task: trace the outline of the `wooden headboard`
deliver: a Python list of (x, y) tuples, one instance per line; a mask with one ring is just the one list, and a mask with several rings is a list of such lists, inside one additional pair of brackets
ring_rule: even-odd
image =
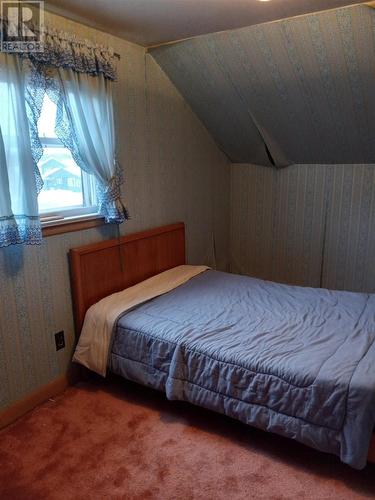
[(185, 263), (185, 228), (183, 222), (156, 228), (110, 240), (84, 246), (70, 250), (71, 280), (75, 320), (76, 334), (79, 335), (82, 327), (86, 311), (90, 306), (104, 297), (136, 284), (159, 273)]

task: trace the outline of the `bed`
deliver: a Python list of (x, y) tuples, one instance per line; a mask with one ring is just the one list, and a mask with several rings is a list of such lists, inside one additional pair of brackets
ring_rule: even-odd
[[(107, 334), (107, 350), (101, 355), (103, 376), (107, 368), (125, 378), (165, 392), (169, 399), (186, 401), (227, 415), (262, 429), (295, 439), (307, 445), (339, 456), (342, 461), (360, 470), (372, 456), (371, 442), (375, 419), (375, 295), (360, 294), (290, 286), (212, 270), (202, 267), (191, 269), (185, 265), (184, 224), (178, 223), (71, 251), (72, 284), (77, 332), (88, 335), (89, 342), (80, 341), (83, 353), (104, 336), (91, 325), (98, 325), (106, 310), (112, 318)], [(168, 288), (159, 287), (161, 280), (168, 280)], [(97, 351), (93, 350), (92, 361), (97, 364)], [(142, 289), (142, 299), (133, 300)]]

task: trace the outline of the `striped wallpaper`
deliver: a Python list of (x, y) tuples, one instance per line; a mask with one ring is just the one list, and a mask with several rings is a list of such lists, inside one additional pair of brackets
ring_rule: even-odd
[(300, 285), (369, 292), (375, 292), (375, 165), (301, 165), (288, 167), (282, 170), (276, 170), (245, 164), (231, 166), (231, 270), (271, 280)]
[[(119, 65), (119, 80), (115, 85), (115, 105), (119, 160), (124, 169), (125, 177), (124, 200), (133, 219), (121, 227), (121, 232), (131, 232), (181, 220), (187, 224), (188, 259), (192, 263), (214, 263), (215, 257), (218, 267), (227, 268), (227, 243), (229, 239), (229, 189), (230, 170), (228, 161), (216, 147), (208, 133), (158, 66), (142, 48), (119, 39), (47, 13), (47, 21), (49, 25), (113, 47), (122, 56)], [(70, 248), (117, 236), (113, 226), (46, 238), (41, 247), (12, 247), (0, 250), (0, 409), (23, 397), (33, 390), (66, 372), (71, 356), (74, 337), (68, 262), (67, 254)], [(55, 352), (54, 333), (64, 329), (67, 344), (64, 350)]]

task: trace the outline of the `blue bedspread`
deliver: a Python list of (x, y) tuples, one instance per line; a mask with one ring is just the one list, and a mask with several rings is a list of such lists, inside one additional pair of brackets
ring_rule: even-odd
[(169, 399), (184, 400), (225, 414), (262, 429), (292, 438), (323, 451), (336, 454), (345, 462), (356, 468), (364, 468), (375, 419), (375, 295), (371, 295), (288, 286), (221, 272), (207, 271), (174, 290), (128, 312), (117, 321), (111, 352), (110, 367), (113, 372), (148, 386), (164, 391)]

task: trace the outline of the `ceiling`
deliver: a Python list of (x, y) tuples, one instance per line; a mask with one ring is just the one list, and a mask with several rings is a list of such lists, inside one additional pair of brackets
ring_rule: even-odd
[(253, 0), (78, 0), (46, 0), (46, 8), (51, 11), (144, 46), (151, 46), (201, 35), (253, 25), (312, 12), (320, 11), (357, 3), (363, 3), (367, 0), (271, 0), (267, 1)]
[(245, 28), (207, 35), (150, 49), (149, 53), (162, 68), (209, 131), (218, 145), (234, 163), (251, 163), (260, 165), (281, 167), (291, 164), (375, 164), (375, 95), (373, 91), (375, 84), (375, 46), (373, 36), (375, 29), (375, 10), (358, 5)]

